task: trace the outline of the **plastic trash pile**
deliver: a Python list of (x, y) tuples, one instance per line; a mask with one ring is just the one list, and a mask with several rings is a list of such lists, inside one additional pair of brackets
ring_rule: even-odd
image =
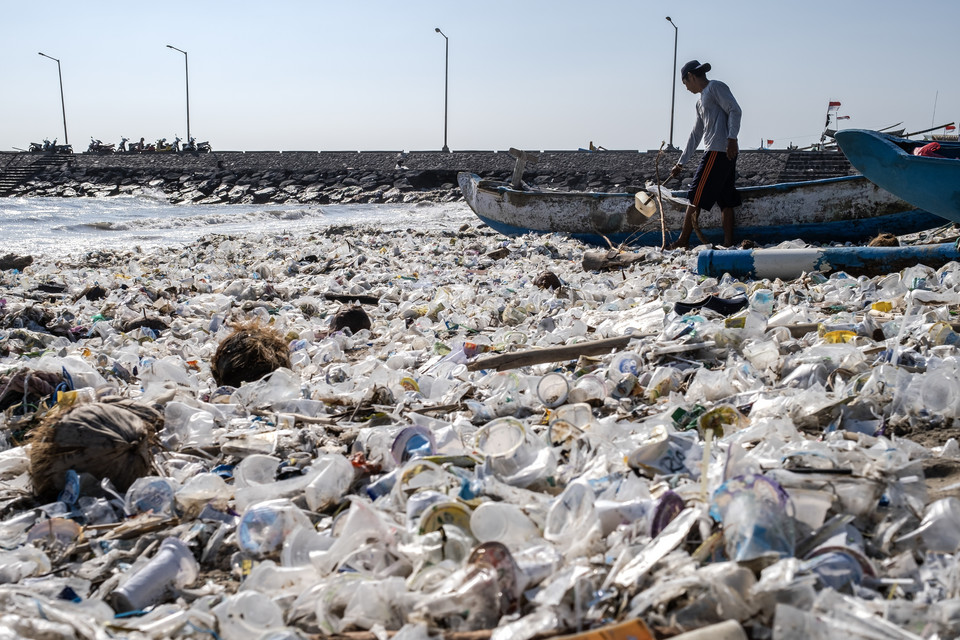
[[(960, 407), (960, 337), (953, 319), (960, 300), (960, 265), (912, 268), (877, 278), (811, 273), (791, 282), (702, 278), (691, 269), (696, 254), (655, 252), (623, 272), (582, 272), (583, 245), (557, 236), (505, 240), (486, 231), (381, 233), (356, 229), (312, 236), (214, 237), (181, 249), (41, 258), (23, 271), (0, 272), (0, 638), (161, 638), (288, 639), (324, 635), (411, 640), (482, 629), (503, 640), (607, 629), (611, 637), (762, 638), (952, 638), (960, 634), (960, 449), (955, 438)], [(282, 335), (290, 364), (235, 387), (218, 385), (210, 365), (217, 348), (239, 323), (257, 323)], [(89, 413), (132, 402), (163, 419), (71, 439), (64, 430)], [(500, 355), (581, 345), (620, 336), (633, 337), (604, 354), (530, 358), (523, 366), (495, 368)], [(371, 328), (332, 330), (329, 321), (346, 300), (361, 301)], [(96, 462), (145, 449), (144, 465)], [(42, 466), (45, 491), (34, 485)]]

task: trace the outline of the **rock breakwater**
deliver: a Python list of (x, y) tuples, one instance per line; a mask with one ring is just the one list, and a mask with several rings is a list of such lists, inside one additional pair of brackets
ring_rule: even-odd
[[(515, 159), (504, 151), (411, 152), (387, 151), (353, 152), (218, 152), (207, 154), (142, 154), (94, 155), (0, 154), (0, 195), (28, 197), (99, 197), (161, 191), (171, 202), (205, 204), (311, 203), (316, 204), (446, 202), (461, 199), (455, 180), (459, 171), (472, 171), (486, 178), (508, 179), (512, 175)], [(629, 151), (541, 151), (536, 164), (528, 164), (523, 179), (533, 186), (575, 190), (608, 191), (636, 190), (657, 177), (657, 151)], [(837, 152), (746, 151), (741, 154), (739, 183), (743, 186), (853, 174), (847, 159)], [(658, 167), (663, 180), (678, 157), (677, 151), (662, 154)]]

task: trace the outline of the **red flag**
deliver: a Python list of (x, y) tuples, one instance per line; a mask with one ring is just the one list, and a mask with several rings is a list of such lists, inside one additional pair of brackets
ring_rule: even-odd
[(839, 120), (843, 120), (850, 119), (850, 116), (848, 115), (844, 116), (837, 116), (836, 119)]
[(946, 125), (945, 128), (946, 131), (951, 131), (956, 130), (956, 126), (952, 125)]
[(767, 145), (770, 146), (774, 143), (774, 140), (767, 139)]
[(842, 104), (838, 101), (830, 101), (828, 107), (828, 111), (834, 111), (838, 109), (841, 105)]

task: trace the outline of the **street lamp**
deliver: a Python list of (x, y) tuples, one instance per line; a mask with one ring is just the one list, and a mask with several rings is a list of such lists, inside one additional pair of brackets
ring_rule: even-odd
[(60, 60), (41, 52), (37, 52), (40, 55), (55, 61), (58, 66), (58, 73), (60, 85), (61, 103), (63, 116), (64, 134), (64, 145), (69, 145), (67, 133), (67, 128), (65, 114), (65, 107)]
[(189, 145), (193, 142), (190, 133), (189, 95), (189, 81), (188, 60), (188, 56), (187, 52), (171, 45), (165, 45), (169, 48), (184, 54), (185, 58), (185, 70), (186, 92), (186, 126), (187, 130), (186, 134), (187, 138), (187, 144)]
[(445, 38), (445, 87), (444, 110), (444, 142), (442, 150), (444, 152), (449, 152), (449, 149), (447, 145), (447, 125), (448, 103), (448, 85), (449, 51), (449, 38), (442, 32), (440, 28), (435, 28), (435, 31)]
[(673, 66), (672, 83), (671, 111), (670, 128), (669, 148), (674, 151), (673, 140), (675, 104), (676, 80), (677, 51), (678, 29), (676, 25), (668, 15), (666, 19), (675, 28), (675, 40)]

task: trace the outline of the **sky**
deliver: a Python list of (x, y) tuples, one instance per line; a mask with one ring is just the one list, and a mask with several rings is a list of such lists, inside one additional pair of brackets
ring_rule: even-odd
[[(677, 68), (692, 58), (713, 65), (708, 77), (727, 82), (743, 109), (740, 148), (804, 146), (820, 140), (829, 101), (840, 101), (841, 128), (881, 128), (896, 124), (914, 131), (960, 119), (960, 85), (957, 81), (958, 40), (948, 35), (960, 21), (960, 2), (953, 0), (803, 0), (670, 0), (489, 0), (480, 3), (457, 0), (122, 0), (0, 0), (5, 35), (0, 41), (0, 151), (11, 151), (48, 138), (64, 143), (64, 110), (68, 137), (76, 152), (86, 149), (92, 137), (105, 141), (186, 137), (188, 70), (190, 134), (220, 150), (439, 150), (446, 142), (451, 150), (578, 149), (593, 143), (608, 149), (657, 149), (664, 141), (683, 146), (694, 121), (696, 97), (685, 90), (674, 72), (674, 40), (677, 44)], [(37, 53), (59, 58), (63, 87), (62, 107), (57, 63)]]

